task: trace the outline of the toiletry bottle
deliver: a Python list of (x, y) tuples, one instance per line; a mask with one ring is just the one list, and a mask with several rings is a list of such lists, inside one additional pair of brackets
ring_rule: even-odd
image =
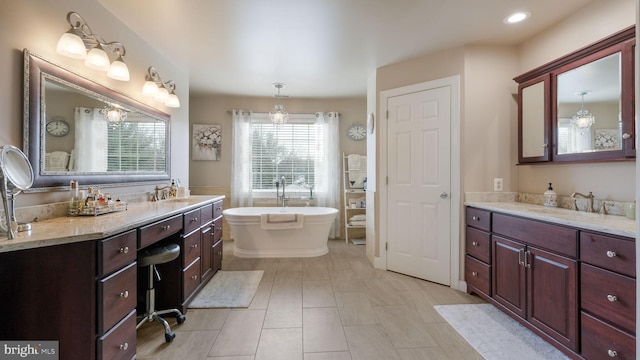
[(549, 187), (548, 187), (547, 191), (544, 192), (544, 206), (551, 207), (557, 207), (557, 195), (555, 191), (554, 191), (552, 187), (552, 183), (549, 183)]
[(69, 210), (69, 214), (72, 215), (77, 215), (78, 213), (78, 204), (80, 200), (79, 197), (78, 181), (76, 179), (72, 179), (70, 182), (70, 190), (71, 194)]

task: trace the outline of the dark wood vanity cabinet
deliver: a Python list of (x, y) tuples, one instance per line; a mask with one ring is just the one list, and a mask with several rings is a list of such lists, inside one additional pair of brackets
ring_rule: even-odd
[(636, 359), (635, 343), (636, 309), (636, 299), (635, 242), (631, 239), (594, 233), (585, 231), (580, 234), (581, 282), (581, 315), (582, 353), (585, 358), (590, 359), (609, 358)]
[[(481, 296), (573, 358), (596, 359), (610, 358), (635, 359), (635, 329), (636, 319), (635, 302), (635, 239), (603, 234), (467, 206), (466, 215), (465, 277), (468, 292)], [(491, 250), (488, 255), (486, 250), (488, 245)], [(489, 279), (484, 276), (489, 271)]]

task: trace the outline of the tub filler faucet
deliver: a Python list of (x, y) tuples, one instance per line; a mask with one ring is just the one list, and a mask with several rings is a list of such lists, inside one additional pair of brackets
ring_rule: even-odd
[[(287, 200), (285, 196), (285, 180), (286, 180), (285, 176), (282, 176), (279, 182), (277, 180), (275, 184), (276, 185), (276, 189), (277, 195), (276, 193), (278, 203), (283, 207), (286, 207)], [(279, 186), (282, 185), (282, 195), (279, 195)]]

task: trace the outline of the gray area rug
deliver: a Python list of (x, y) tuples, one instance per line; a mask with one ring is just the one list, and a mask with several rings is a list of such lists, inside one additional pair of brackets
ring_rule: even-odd
[(205, 287), (199, 293), (189, 306), (189, 308), (225, 308), (248, 307), (254, 296), (263, 275), (263, 270), (255, 271), (218, 271)]
[(569, 358), (535, 334), (490, 304), (465, 304), (463, 305), (439, 305), (434, 307), (456, 331), (460, 334), (487, 360), (511, 360), (515, 358), (519, 360), (564, 360)]

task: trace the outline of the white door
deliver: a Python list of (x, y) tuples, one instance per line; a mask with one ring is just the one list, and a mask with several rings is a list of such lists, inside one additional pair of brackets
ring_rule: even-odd
[(450, 199), (451, 179), (451, 86), (444, 86), (387, 98), (388, 122), (387, 137), (388, 141), (387, 154), (388, 164), (387, 215), (387, 269), (450, 286), (451, 242), (451, 203)]

